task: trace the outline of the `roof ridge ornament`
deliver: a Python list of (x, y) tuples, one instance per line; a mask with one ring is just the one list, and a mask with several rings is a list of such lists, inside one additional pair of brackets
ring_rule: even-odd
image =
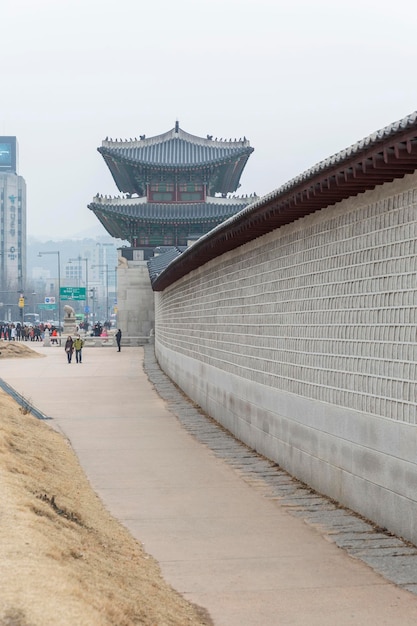
[(176, 120), (175, 125), (175, 133), (178, 133), (179, 131), (179, 122), (180, 121)]

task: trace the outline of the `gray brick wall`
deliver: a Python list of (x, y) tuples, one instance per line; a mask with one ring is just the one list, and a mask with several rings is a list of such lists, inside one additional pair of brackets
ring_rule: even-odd
[(413, 486), (417, 475), (416, 382), (417, 351), (416, 330), (417, 290), (416, 220), (417, 216), (417, 175), (411, 175), (325, 209), (257, 239), (200, 267), (155, 297), (155, 349), (160, 364), (185, 392), (235, 435), (318, 490), (417, 543), (417, 497)]
[(346, 201), (336, 208), (325, 209), (316, 214), (251, 243), (195, 272), (164, 293), (157, 311), (158, 341), (179, 352), (241, 377), (302, 396), (398, 420), (415, 423), (417, 347), (416, 335), (417, 279), (417, 189), (412, 189), (373, 201), (376, 192), (366, 194), (371, 201), (363, 205)]

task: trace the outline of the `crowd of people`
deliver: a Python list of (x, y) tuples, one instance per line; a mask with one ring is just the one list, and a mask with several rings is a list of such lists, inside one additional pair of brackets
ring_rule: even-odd
[(45, 334), (45, 330), (48, 329), (50, 336), (54, 337), (58, 335), (58, 330), (55, 326), (48, 323), (42, 323), (36, 326), (24, 324), (20, 322), (13, 323), (11, 322), (0, 322), (0, 336), (2, 340), (17, 341), (43, 341)]
[[(45, 337), (45, 332), (50, 338), (51, 344), (58, 344), (59, 338), (58, 330), (53, 324), (47, 323), (41, 323), (38, 325), (23, 324), (19, 322), (14, 323), (10, 322), (0, 322), (0, 336), (3, 341), (32, 341), (43, 342)], [(71, 363), (74, 350), (77, 364), (82, 362), (82, 348), (84, 344), (84, 340), (80, 336), (79, 330), (85, 330), (88, 334), (88, 325), (85, 324), (86, 328), (83, 328), (84, 324), (82, 322), (76, 329), (76, 334), (74, 339), (69, 335), (66, 339), (65, 347), (68, 363)], [(101, 337), (105, 339), (109, 337), (108, 330), (110, 323), (103, 324), (96, 322), (91, 331), (91, 336)], [(118, 351), (121, 352), (121, 343), (122, 333), (119, 328), (115, 334)]]
[(95, 336), (98, 337), (103, 336), (107, 336), (108, 332), (111, 327), (111, 323), (108, 321), (106, 321), (102, 324), (101, 322), (97, 322), (93, 325), (91, 333), (91, 336)]

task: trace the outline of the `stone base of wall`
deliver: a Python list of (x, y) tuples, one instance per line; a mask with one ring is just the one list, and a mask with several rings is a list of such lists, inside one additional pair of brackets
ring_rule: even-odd
[(239, 439), (255, 450), (277, 463), (287, 471), (319, 492), (335, 500), (394, 533), (417, 544), (417, 467), (417, 430), (414, 426), (302, 397), (249, 381), (168, 349), (156, 341), (156, 356), (162, 368), (187, 395)]

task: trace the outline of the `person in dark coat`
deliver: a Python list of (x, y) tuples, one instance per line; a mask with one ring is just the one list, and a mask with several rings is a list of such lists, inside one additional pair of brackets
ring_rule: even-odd
[(119, 328), (116, 333), (116, 335), (115, 335), (118, 348), (119, 353), (121, 350), (121, 344), (122, 332), (120, 328)]
[(68, 336), (68, 337), (65, 344), (65, 351), (67, 355), (68, 364), (69, 363), (71, 363), (74, 349), (73, 340), (71, 336)]

